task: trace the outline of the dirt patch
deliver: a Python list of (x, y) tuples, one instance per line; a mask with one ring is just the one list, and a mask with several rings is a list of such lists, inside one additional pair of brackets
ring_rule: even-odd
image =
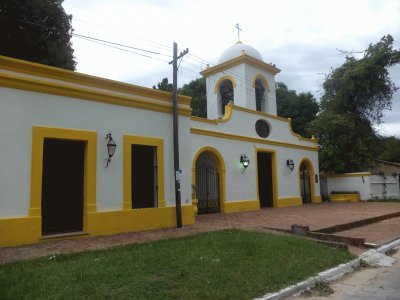
[(327, 297), (332, 294), (334, 293), (334, 291), (330, 286), (328, 281), (320, 281), (316, 283), (315, 286), (302, 292), (301, 295), (305, 297)]

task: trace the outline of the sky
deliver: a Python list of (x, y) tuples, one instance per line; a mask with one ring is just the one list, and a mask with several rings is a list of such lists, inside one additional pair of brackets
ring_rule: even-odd
[[(322, 93), (322, 84), (328, 72), (344, 63), (345, 55), (337, 50), (354, 51), (361, 51), (367, 48), (369, 44), (378, 42), (383, 35), (389, 34), (393, 35), (395, 48), (400, 49), (400, 0), (274, 0), (249, 0), (243, 1), (227, 0), (77, 0), (65, 0), (63, 6), (66, 12), (73, 15), (72, 23), (75, 33), (134, 47), (126, 48), (116, 45), (112, 48), (76, 36), (72, 38), (74, 53), (77, 63), (77, 71), (83, 73), (148, 87), (152, 87), (166, 77), (172, 82), (172, 67), (168, 64), (171, 60), (173, 42), (178, 43), (179, 52), (189, 48), (189, 54), (184, 57), (180, 65), (178, 76), (178, 87), (200, 77), (200, 73), (207, 65), (215, 65), (221, 53), (227, 48), (237, 42), (239, 36), (234, 24), (240, 23), (240, 41), (257, 49), (267, 64), (271, 62), (282, 70), (276, 77), (276, 82), (283, 82), (291, 89), (301, 92), (311, 92), (318, 100)], [(392, 110), (385, 111), (383, 123), (378, 129), (382, 135), (394, 135), (400, 138), (400, 90), (394, 95)], [(400, 87), (400, 65), (390, 68), (390, 77)]]

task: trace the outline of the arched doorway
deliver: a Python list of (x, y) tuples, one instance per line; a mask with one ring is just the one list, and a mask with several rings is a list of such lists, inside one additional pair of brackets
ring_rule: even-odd
[(193, 165), (194, 167), (192, 176), (193, 186), (195, 193), (195, 197), (197, 200), (197, 204), (198, 214), (217, 213), (223, 211), (225, 183), (225, 167), (221, 155), (214, 149), (210, 147), (205, 147), (198, 151), (194, 158)]
[(301, 162), (299, 170), (301, 195), (303, 204), (310, 203), (311, 203), (311, 188), (310, 175), (310, 171), (307, 166), (306, 162)]

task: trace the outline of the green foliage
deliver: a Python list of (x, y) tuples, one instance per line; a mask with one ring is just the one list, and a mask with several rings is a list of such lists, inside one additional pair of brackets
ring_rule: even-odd
[(380, 123), (383, 115), (383, 110), (391, 107), (393, 93), (398, 89), (388, 75), (388, 68), (400, 63), (400, 51), (393, 48), (393, 38), (387, 34), (378, 43), (369, 45), (360, 59), (351, 56), (347, 56), (343, 65), (331, 71), (323, 85), (324, 94), (321, 100), (321, 111), (317, 118), (308, 127), (309, 132), (314, 134), (318, 137), (320, 146), (320, 169), (326, 171), (342, 172), (363, 171), (373, 166), (373, 160), (379, 156), (379, 140), (372, 125)]
[(205, 78), (200, 78), (193, 80), (189, 83), (184, 85), (181, 89), (179, 89), (177, 93), (192, 97), (191, 107), (192, 109), (192, 115), (195, 116), (207, 118), (207, 109), (206, 86), (206, 82)]
[[(62, 6), (63, 0), (4, 0), (0, 2), (0, 34), (1, 38), (0, 55), (26, 60), (43, 64), (71, 70), (75, 70), (76, 62), (74, 61), (72, 45), (70, 41), (72, 31), (71, 22), (72, 16), (66, 14)], [(40, 24), (38, 26), (31, 23)]]
[(373, 123), (380, 123), (383, 116), (383, 110), (391, 108), (393, 93), (398, 89), (391, 80), (388, 73), (388, 68), (392, 66), (400, 63), (400, 50), (393, 49), (393, 38), (389, 35), (382, 37), (378, 43), (372, 44), (365, 50), (362, 58), (358, 59), (352, 56), (347, 56), (343, 65), (334, 70), (328, 75), (323, 87), (325, 92), (321, 100), (321, 106), (323, 111), (329, 111), (339, 114), (347, 114), (352, 116), (361, 120), (368, 120)]
[[(180, 94), (192, 97), (191, 105), (192, 111), (192, 115), (195, 116), (207, 118), (206, 85), (205, 78), (199, 78), (194, 80), (189, 83), (182, 86), (184, 87), (178, 89), (178, 94)], [(172, 91), (172, 87), (173, 87), (172, 83), (168, 83), (168, 78), (164, 78), (163, 80), (156, 85), (153, 86), (153, 89), (156, 89), (166, 91)]]
[(318, 243), (300, 238), (256, 232), (233, 230), (224, 231), (205, 233), (177, 239), (165, 240), (141, 244), (116, 247), (108, 250), (87, 252), (79, 254), (54, 256), (35, 260), (19, 262), (0, 266), (0, 299), (252, 299), (312, 276), (321, 271), (354, 258), (348, 251), (337, 250)]
[(326, 171), (335, 171), (336, 173), (361, 171), (373, 165), (373, 161), (376, 157), (378, 150), (376, 146), (377, 139), (369, 122), (357, 122), (352, 116), (336, 114), (329, 111), (324, 111), (319, 114), (317, 119), (312, 122), (309, 127), (309, 131), (315, 133), (319, 140), (320, 152), (319, 150), (320, 165), (320, 169)]
[(153, 89), (157, 89), (159, 90), (171, 92), (173, 89), (173, 84), (171, 83), (169, 83), (168, 78), (164, 78), (161, 82), (157, 83), (157, 86), (153, 85)]
[(278, 115), (284, 117), (292, 119), (291, 123), (293, 131), (303, 136), (311, 136), (307, 131), (307, 127), (309, 123), (315, 119), (319, 109), (318, 103), (314, 97), (311, 93), (302, 93), (298, 94), (293, 90), (288, 90), (287, 86), (283, 83), (278, 83), (276, 91), (277, 109)]
[(393, 136), (389, 137), (381, 137), (379, 141), (379, 145), (380, 153), (378, 157), (379, 160), (382, 160), (390, 162), (395, 162), (400, 163), (400, 139), (397, 138)]

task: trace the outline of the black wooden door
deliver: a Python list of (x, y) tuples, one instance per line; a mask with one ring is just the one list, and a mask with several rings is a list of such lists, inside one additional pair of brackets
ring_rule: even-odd
[(300, 167), (300, 178), (301, 192), (302, 202), (305, 203), (311, 203), (311, 195), (310, 180), (310, 176), (307, 168), (305, 164), (303, 162)]
[(272, 157), (271, 153), (263, 152), (258, 152), (257, 155), (258, 179), (258, 192), (260, 204), (261, 207), (273, 207), (273, 190)]
[(79, 231), (83, 231), (83, 202), (84, 180), (84, 158), (85, 142), (51, 139), (45, 139), (44, 143), (43, 162), (42, 189), (42, 235)]
[(217, 169), (214, 165), (207, 163), (196, 165), (196, 188), (198, 203), (198, 214), (215, 213), (220, 212), (219, 182), (219, 174)]
[(132, 197), (132, 208), (149, 208), (157, 206), (158, 189), (157, 182), (157, 167), (156, 152), (157, 148), (155, 146), (137, 145), (132, 145), (131, 150), (131, 161), (132, 163), (131, 167), (132, 173), (131, 177)]

